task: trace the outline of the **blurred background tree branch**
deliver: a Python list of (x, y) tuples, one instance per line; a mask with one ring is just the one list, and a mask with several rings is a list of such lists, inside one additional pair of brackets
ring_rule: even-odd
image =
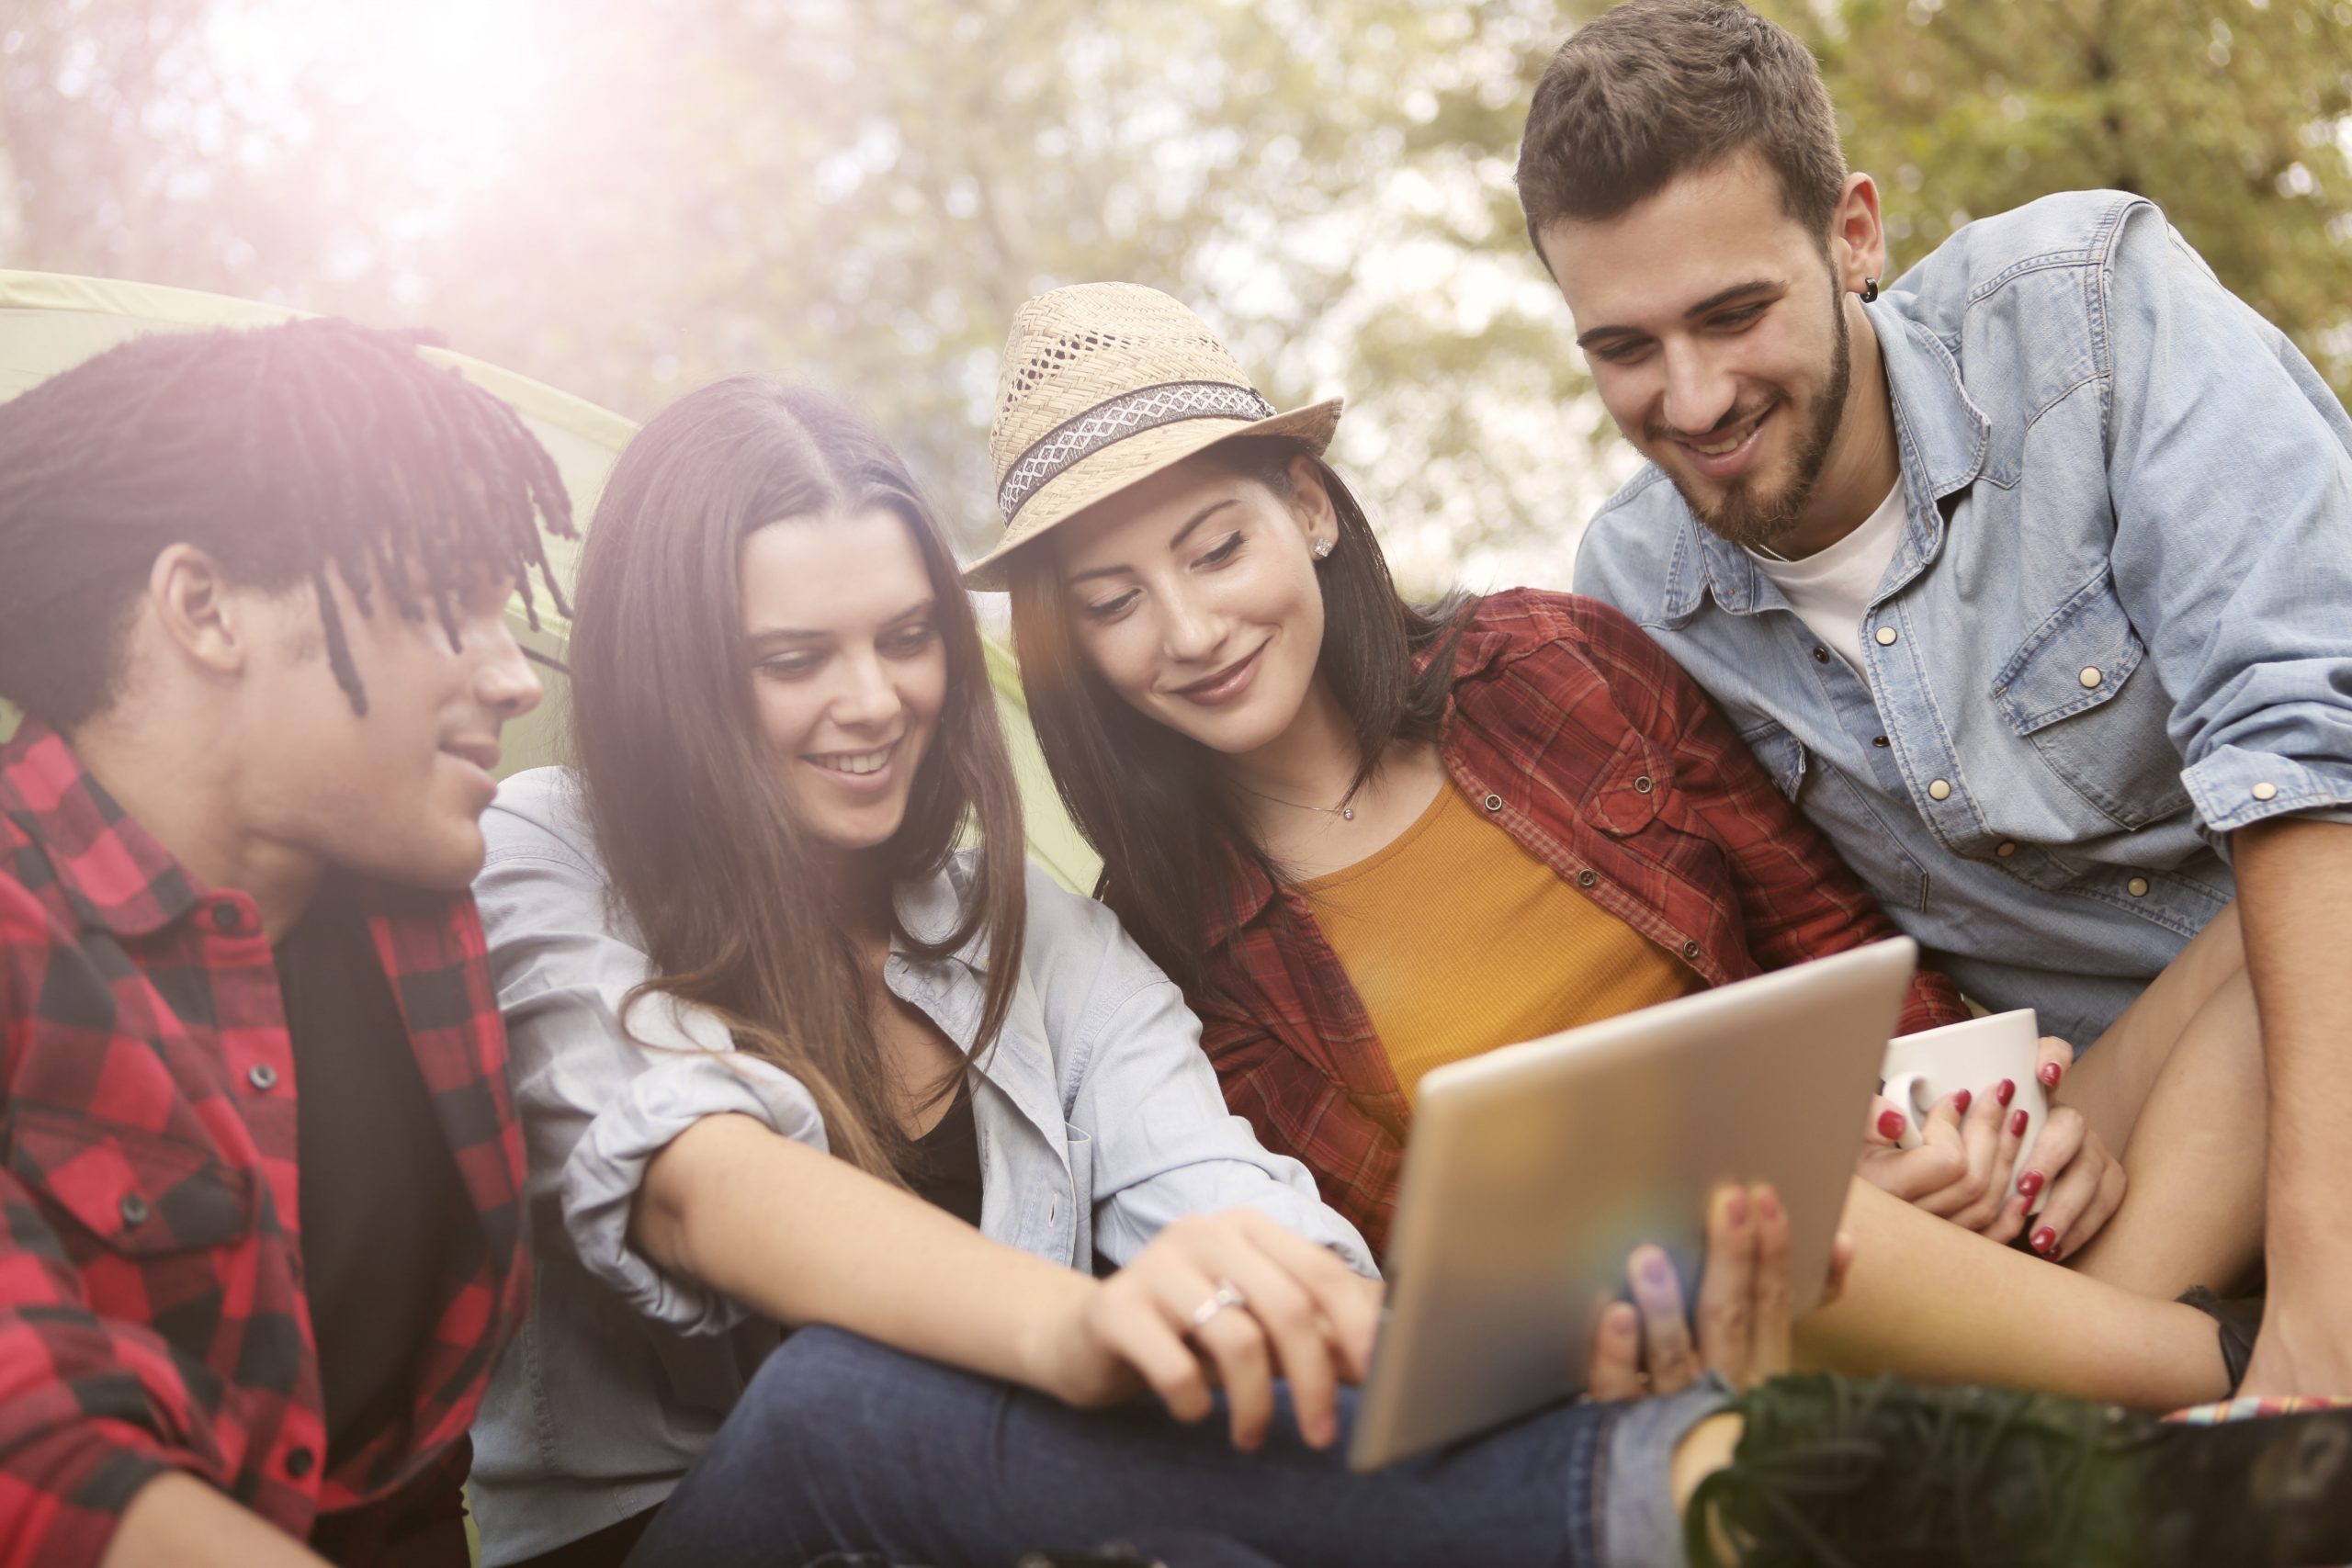
[[(1510, 177), (1525, 103), (1552, 48), (1591, 8), (1517, 0), (0, 0), (0, 258), (7, 265), (175, 284), (439, 331), (456, 346), (641, 418), (689, 387), (741, 370), (812, 380), (842, 391), (886, 426), (973, 543), (991, 530), (984, 435), (1004, 326), (1022, 298), (1061, 282), (1118, 276), (1166, 287), (1209, 314), (1279, 402), (1342, 389), (1354, 405), (1340, 445), (1411, 585), (1566, 581), (1574, 535), (1633, 463), (1591, 398), (1561, 306), (1527, 248)], [(1880, 177), (1898, 257), (1915, 259), (1962, 222), (2058, 188), (2120, 186), (2155, 197), (2223, 277), (2352, 393), (2352, 0), (1766, 0), (1823, 58), (1854, 164)]]

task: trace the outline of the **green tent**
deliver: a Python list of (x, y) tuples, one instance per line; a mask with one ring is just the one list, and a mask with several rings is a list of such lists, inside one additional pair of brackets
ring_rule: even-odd
[[(298, 314), (281, 308), (171, 288), (29, 272), (0, 270), (0, 401), (124, 340), (150, 332), (270, 324)], [(513, 405), (553, 456), (571, 492), (575, 515), (585, 527), (612, 464), (636, 428), (631, 422), (592, 403), (462, 355), (429, 348), (422, 352)], [(1023, 795), (1030, 854), (1066, 885), (1082, 891), (1090, 889), (1100, 863), (1060, 807), (1035, 740), (1009, 652), (992, 642), (988, 650), (989, 670)], [(535, 766), (555, 759), (563, 718), (562, 678), (548, 670), (549, 701), (506, 732), (505, 772)], [(569, 627), (544, 613), (540, 630), (529, 629), (518, 607), (509, 612), (517, 638), (560, 669)], [(576, 547), (555, 540), (552, 558), (567, 584), (576, 561)], [(14, 729), (15, 716), (0, 705), (0, 739)]]

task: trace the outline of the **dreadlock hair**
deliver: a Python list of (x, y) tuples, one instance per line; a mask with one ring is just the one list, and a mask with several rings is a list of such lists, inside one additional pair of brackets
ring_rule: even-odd
[(357, 714), (368, 706), (327, 578), (332, 565), (366, 616), (379, 591), (411, 622), (433, 614), (456, 649), (458, 599), (485, 573), (513, 581), (535, 629), (534, 568), (558, 614), (570, 614), (537, 529), (572, 538), (569, 498), (551, 458), (507, 404), (418, 355), (411, 339), (340, 320), (320, 318), (264, 328), (149, 335), (112, 348), (0, 406), (0, 696), (67, 735), (119, 699), (128, 630), (156, 555), (178, 542), (209, 553), (232, 582), (269, 592), (311, 585), (317, 597), (330, 666)]

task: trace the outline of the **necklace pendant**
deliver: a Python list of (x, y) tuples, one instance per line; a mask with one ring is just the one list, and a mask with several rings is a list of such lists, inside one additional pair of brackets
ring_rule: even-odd
[(1344, 820), (1352, 820), (1354, 816), (1353, 807), (1342, 807), (1340, 814)]

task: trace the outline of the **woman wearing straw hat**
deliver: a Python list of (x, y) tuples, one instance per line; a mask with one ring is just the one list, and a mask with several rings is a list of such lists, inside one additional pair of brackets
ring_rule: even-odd
[[(1101, 283), (1056, 289), (1022, 308), (1007, 348), (992, 445), (1006, 535), (966, 581), (1012, 590), (1014, 637), (1036, 733), (1066, 802), (1105, 861), (1104, 897), (1192, 1001), (1228, 1099), (1272, 1147), (1299, 1157), (1377, 1250), (1385, 1244), (1419, 1075), (1442, 1063), (1893, 934), (1894, 926), (1679, 669), (1628, 619), (1599, 602), (1523, 589), (1424, 610), (1397, 596), (1364, 514), (1323, 457), (1340, 403), (1276, 412), (1198, 316), (1156, 289)], [(2170, 1296), (2210, 1277), (2170, 1280), (2186, 1202), (2137, 1205), (2137, 1230), (2100, 1258), (2129, 1290), (2011, 1251), (2037, 1190), (2051, 1189), (2030, 1239), (2044, 1256), (2073, 1255), (2119, 1210), (2122, 1171), (2075, 1110), (2055, 1110), (2018, 1187), (1989, 1181), (2018, 1152), (2007, 1090), (1995, 1084), (1939, 1106), (1928, 1145), (1903, 1153), (1877, 1136), (1848, 1213), (1860, 1253), (1845, 1299), (1814, 1322), (1821, 1356), (1936, 1380), (2014, 1383), (2162, 1408), (2223, 1391), (2212, 1322)], [(2122, 1075), (2144, 1095), (2159, 1066), (2254, 1057), (2251, 1011), (2220, 1007), (2186, 1034), (2183, 1010), (2145, 1010), (2079, 1069), (2054, 1041), (2042, 1077)], [(1923, 971), (1904, 1021), (1913, 1031), (1967, 1016), (1950, 981)], [(2206, 1259), (2225, 1280), (2254, 1260), (2259, 1220), (2228, 1233), (2233, 1257)], [(1639, 1313), (1668, 1333), (1675, 1313), (1635, 1281)], [(1603, 1325), (1631, 1340), (1641, 1325), (1628, 1304)], [(1992, 1293), (2026, 1310), (1983, 1314)]]

